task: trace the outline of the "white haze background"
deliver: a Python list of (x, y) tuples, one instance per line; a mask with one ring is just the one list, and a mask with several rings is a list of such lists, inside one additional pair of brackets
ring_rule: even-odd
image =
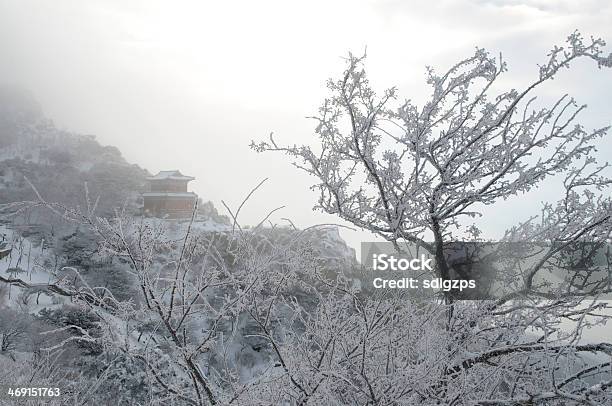
[[(264, 139), (273, 130), (278, 141), (289, 144), (310, 142), (314, 123), (304, 117), (315, 113), (326, 94), (324, 80), (342, 73), (347, 52), (361, 53), (367, 45), (367, 67), (374, 86), (379, 89), (398, 84), (401, 96), (422, 102), (429, 93), (424, 80), (425, 64), (444, 69), (472, 52), (476, 45), (497, 53), (502, 52), (511, 69), (502, 83), (520, 88), (536, 77), (537, 67), (553, 44), (561, 44), (574, 29), (612, 41), (612, 1), (487, 1), (465, 0), (432, 2), (390, 1), (165, 1), (0, 1), (0, 83), (28, 88), (59, 127), (96, 136), (101, 143), (118, 146), (128, 161), (154, 171), (173, 168), (197, 177), (190, 188), (220, 208), (222, 199), (235, 208), (254, 185), (267, 176), (270, 180), (241, 213), (243, 223), (257, 223), (269, 210), (282, 205), (288, 206), (274, 218), (289, 217), (300, 227), (321, 222), (339, 222), (336, 218), (311, 211), (318, 195), (307, 190), (312, 180), (291, 166), (282, 155), (258, 155), (248, 148), (250, 141)], [(589, 107), (582, 120), (589, 128), (610, 125), (612, 118), (610, 71), (598, 71), (593, 64), (580, 63), (540, 91), (544, 99), (568, 92)], [(535, 211), (538, 204), (556, 190), (554, 183), (533, 193), (486, 209), (489, 216), (481, 223), (487, 237), (494, 238), (509, 225)], [(341, 234), (355, 249), (362, 240), (373, 240), (366, 232), (342, 230)], [(607, 138), (601, 142), (600, 155), (604, 160), (612, 154), (612, 142)]]

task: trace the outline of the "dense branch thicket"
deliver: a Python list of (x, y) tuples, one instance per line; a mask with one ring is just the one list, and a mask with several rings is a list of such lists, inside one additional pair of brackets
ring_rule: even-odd
[[(595, 301), (586, 304), (570, 296), (548, 301), (532, 298), (499, 306), (487, 300), (452, 303), (414, 301), (407, 294), (385, 291), (367, 295), (355, 288), (349, 269), (336, 269), (332, 277), (308, 235), (312, 230), (235, 229), (233, 233), (199, 234), (189, 229), (181, 240), (165, 238), (164, 225), (121, 217), (110, 220), (40, 201), (29, 205), (46, 205), (69, 220), (88, 226), (100, 236), (100, 254), (126, 260), (141, 289), (137, 299), (118, 301), (108, 289), (88, 286), (76, 269), (63, 269), (68, 273), (52, 285), (57, 294), (71, 296), (78, 307), (68, 317), (64, 309), (61, 326), (45, 330), (45, 346), (30, 368), (48, 361), (50, 355), (75, 343), (105, 360), (97, 374), (57, 377), (57, 369), (50, 369), (44, 381), (55, 380), (71, 390), (69, 402), (104, 400), (104, 381), (112, 382), (124, 404), (235, 404), (242, 405), (301, 404), (554, 404), (560, 400), (581, 404), (601, 404), (610, 400), (612, 343), (580, 343), (582, 329), (605, 321), (606, 304)], [(18, 375), (2, 381), (19, 384), (25, 377)], [(7, 282), (28, 289), (27, 283), (13, 278)], [(562, 326), (564, 319), (574, 321), (569, 329)], [(58, 317), (47, 312), (44, 317), (51, 321)], [(447, 319), (450, 306), (454, 307), (452, 319)]]

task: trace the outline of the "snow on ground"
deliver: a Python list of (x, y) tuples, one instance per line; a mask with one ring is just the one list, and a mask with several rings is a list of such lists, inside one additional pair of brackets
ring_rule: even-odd
[[(4, 225), (0, 225), (0, 239), (5, 238), (1, 244), (5, 246), (4, 251), (11, 252), (0, 260), (0, 276), (7, 278), (18, 278), (31, 285), (39, 285), (44, 286), (48, 284), (57, 282), (56, 278), (48, 272), (44, 264), (45, 260), (51, 259), (51, 249), (45, 248), (42, 242), (36, 243), (29, 239), (22, 237), (14, 230)], [(23, 306), (21, 294), (24, 288), (13, 285), (1, 287), (7, 291), (0, 298), (0, 307), (5, 306), (14, 308)], [(58, 298), (42, 293), (34, 296), (30, 299), (30, 311), (35, 312), (43, 308), (59, 304)]]
[[(43, 242), (21, 236), (17, 231), (5, 224), (0, 224), (0, 252), (6, 254), (0, 261), (0, 276), (7, 278), (18, 278), (31, 285), (45, 285), (58, 282), (57, 278), (50, 269), (49, 264), (55, 262), (53, 248), (45, 248)], [(154, 218), (143, 218), (142, 221), (153, 227), (161, 227), (165, 230), (163, 238), (170, 240), (183, 240), (189, 224), (189, 220), (166, 220)], [(0, 289), (6, 289), (6, 294), (0, 295), (0, 307), (6, 306), (14, 308), (24, 306), (21, 300), (23, 288), (15, 285), (5, 286), (0, 285)], [(66, 298), (54, 298), (43, 293), (30, 299), (29, 312), (36, 312), (45, 307), (60, 305), (70, 299)], [(224, 224), (218, 223), (211, 219), (204, 219), (193, 222), (192, 227), (192, 232), (226, 232), (231, 231), (231, 226)]]

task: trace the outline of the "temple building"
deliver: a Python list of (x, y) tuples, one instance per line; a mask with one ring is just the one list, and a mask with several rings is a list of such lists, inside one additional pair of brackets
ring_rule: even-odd
[(154, 176), (147, 178), (149, 185), (149, 190), (143, 194), (144, 204), (144, 215), (164, 218), (187, 218), (191, 217), (197, 197), (195, 193), (188, 191), (188, 183), (196, 178), (183, 175), (177, 170), (171, 170), (167, 171), (161, 171)]

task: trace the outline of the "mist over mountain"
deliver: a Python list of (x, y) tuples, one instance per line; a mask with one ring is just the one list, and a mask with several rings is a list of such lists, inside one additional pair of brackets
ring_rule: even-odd
[(35, 194), (28, 181), (35, 187), (46, 200), (61, 203), (70, 207), (85, 205), (85, 184), (91, 199), (98, 199), (98, 214), (105, 216), (111, 215), (114, 208), (125, 206), (132, 210), (136, 210), (139, 194), (143, 190), (148, 172), (138, 166), (126, 162), (118, 149), (112, 146), (101, 146), (93, 136), (74, 133), (56, 127), (52, 121), (44, 116), (40, 107), (33, 97), (23, 89), (0, 87), (0, 200), (4, 203), (35, 199)]

